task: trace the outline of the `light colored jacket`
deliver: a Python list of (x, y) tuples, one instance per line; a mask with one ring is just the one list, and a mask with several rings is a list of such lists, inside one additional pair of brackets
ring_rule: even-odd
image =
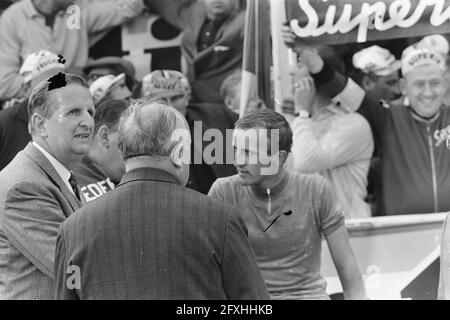
[(44, 16), (37, 12), (31, 0), (21, 0), (4, 11), (0, 18), (0, 100), (7, 100), (21, 94), (23, 78), (19, 73), (22, 63), (29, 54), (45, 49), (57, 54), (61, 54), (66, 61), (65, 65), (66, 69), (73, 67), (83, 67), (87, 64), (90, 41), (93, 35), (108, 28), (119, 25), (140, 14), (144, 7), (142, 0), (127, 1), (127, 5), (120, 6), (116, 1), (98, 2), (91, 1), (85, 6), (81, 0), (79, 14), (71, 9), (66, 12), (62, 11), (56, 15), (53, 28), (46, 26)]
[(367, 176), (374, 147), (373, 138), (369, 124), (361, 115), (347, 112), (341, 107), (329, 106), (318, 110), (311, 119), (295, 118), (291, 125), (293, 133), (292, 161), (294, 170), (305, 173), (320, 173), (328, 179), (334, 188), (339, 202), (346, 214), (346, 218), (363, 218), (371, 216), (370, 206), (365, 201), (367, 194)]
[(49, 161), (31, 142), (23, 151), (19, 152), (9, 165), (0, 172), (0, 300), (11, 299), (52, 299), (54, 294), (54, 264), (57, 233), (61, 223), (77, 209), (83, 206), (68, 188)]

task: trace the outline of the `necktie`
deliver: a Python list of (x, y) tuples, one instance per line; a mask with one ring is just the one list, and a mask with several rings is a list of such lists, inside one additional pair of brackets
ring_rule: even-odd
[(72, 171), (69, 180), (69, 184), (70, 184), (75, 195), (80, 202), (81, 202), (80, 194), (78, 185), (75, 177)]

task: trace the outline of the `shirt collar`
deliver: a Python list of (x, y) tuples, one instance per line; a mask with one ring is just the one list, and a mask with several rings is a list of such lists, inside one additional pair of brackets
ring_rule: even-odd
[(33, 140), (33, 145), (40, 151), (44, 154), (44, 155), (49, 161), (55, 169), (64, 182), (68, 182), (71, 175), (71, 172), (62, 164), (37, 143)]

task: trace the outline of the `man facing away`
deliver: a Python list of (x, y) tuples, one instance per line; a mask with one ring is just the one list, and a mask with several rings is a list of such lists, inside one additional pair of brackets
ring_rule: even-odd
[(82, 206), (80, 195), (71, 171), (88, 151), (94, 125), (94, 107), (92, 98), (83, 79), (74, 75), (60, 73), (46, 81), (41, 82), (34, 90), (29, 100), (29, 125), (32, 141), (0, 173), (0, 299), (51, 299), (54, 295), (54, 256), (57, 232), (61, 222)]
[(76, 213), (61, 226), (57, 242), (55, 270), (56, 274), (56, 298), (61, 299), (268, 299), (268, 295), (247, 237), (247, 230), (238, 209), (184, 187), (189, 177), (190, 139), (189, 128), (183, 115), (170, 106), (159, 102), (150, 101), (133, 104), (121, 120), (118, 141), (120, 152), (125, 160), (126, 172), (121, 182), (116, 188)]
[(323, 177), (287, 171), (284, 166), (292, 145), (292, 132), (286, 119), (268, 108), (246, 115), (236, 123), (233, 137), (238, 175), (218, 179), (211, 188), (209, 195), (240, 208), (248, 228), (250, 242), (254, 250), (264, 280), (273, 299), (329, 299), (326, 293), (326, 282), (320, 274), (320, 267), (322, 236), (325, 237), (342, 284), (345, 298), (350, 299), (365, 299), (364, 284), (349, 243), (348, 235), (344, 222), (344, 214), (337, 204), (336, 198), (329, 183)]

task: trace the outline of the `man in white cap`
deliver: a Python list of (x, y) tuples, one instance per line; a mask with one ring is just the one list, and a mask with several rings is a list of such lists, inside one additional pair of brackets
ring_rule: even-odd
[(99, 78), (92, 83), (89, 88), (94, 100), (94, 104), (97, 106), (102, 102), (110, 99), (127, 100), (131, 97), (131, 93), (128, 89), (125, 82), (125, 74), (121, 72), (118, 76), (110, 75), (103, 76)]
[(353, 66), (361, 72), (361, 77), (359, 83), (366, 92), (372, 95), (375, 99), (382, 100), (387, 102), (395, 100), (401, 96), (401, 92), (399, 84), (399, 79), (400, 61), (397, 60), (390, 51), (377, 45), (373, 45), (354, 54), (353, 59)]
[(447, 133), (450, 122), (450, 109), (444, 106), (443, 101), (446, 90), (444, 75), (446, 68), (445, 60), (439, 52), (426, 49), (412, 49), (402, 55), (402, 73), (404, 78), (401, 82), (402, 93), (407, 98), (403, 106), (392, 108), (387, 104), (382, 105), (367, 94), (350, 79), (329, 67), (317, 53), (297, 45), (295, 36), (292, 32), (285, 29), (284, 38), (287, 44), (295, 47), (303, 60), (307, 63), (315, 81), (321, 89), (328, 93), (335, 101), (344, 103), (360, 113), (369, 121), (376, 142), (382, 151), (381, 159), (382, 165), (382, 190), (378, 214), (386, 215), (420, 213), (442, 212), (450, 210), (450, 180), (448, 176), (450, 172), (450, 153), (446, 146)]
[(10, 108), (0, 111), (0, 171), (14, 158), (16, 154), (26, 146), (31, 139), (28, 129), (28, 112), (27, 108), (28, 102), (28, 97), (34, 87), (42, 81), (55, 75), (59, 72), (64, 72), (65, 69), (61, 59), (56, 55), (46, 50), (41, 50), (30, 55), (26, 58), (19, 72), (23, 75), (24, 82), (22, 86), (24, 89), (25, 98), (15, 101)]

